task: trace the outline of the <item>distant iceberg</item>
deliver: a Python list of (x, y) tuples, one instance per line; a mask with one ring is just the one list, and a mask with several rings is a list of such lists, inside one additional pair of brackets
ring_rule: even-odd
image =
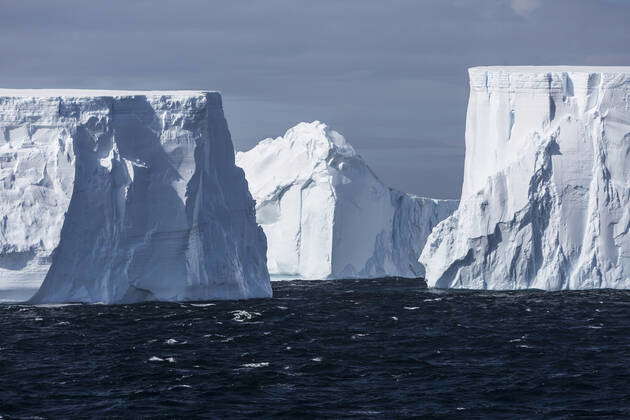
[(605, 288), (630, 288), (630, 67), (482, 67), (470, 69), (470, 99), (467, 118), (465, 175), (459, 210), (435, 228), (420, 259), (427, 269), (427, 279), (430, 286), (481, 289), (518, 289), (535, 288), (551, 290)]
[(233, 148), (218, 93), (197, 91), (137, 92), (126, 91), (0, 90), (0, 289), (18, 289), (42, 285), (32, 302), (103, 302), (108, 303), (160, 300), (238, 299), (272, 296), (266, 264), (266, 240), (255, 220), (254, 203), (247, 189), (243, 171), (235, 166)]
[(237, 153), (236, 163), (244, 169), (256, 206), (257, 219), (265, 231), (268, 241), (268, 267), (272, 276), (309, 279), (373, 278), (395, 276), (415, 278), (424, 276), (424, 270), (418, 259), (427, 237), (435, 225), (453, 212), (457, 205), (456, 201), (417, 197), (388, 188), (381, 182), (343, 136), (319, 121), (309, 123), (301, 123), (287, 131), (283, 137), (263, 140), (250, 151)]

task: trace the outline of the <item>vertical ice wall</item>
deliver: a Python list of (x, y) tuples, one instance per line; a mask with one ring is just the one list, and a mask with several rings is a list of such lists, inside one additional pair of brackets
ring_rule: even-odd
[(266, 242), (262, 231), (255, 221), (254, 205), (241, 170), (235, 166), (232, 144), (218, 93), (197, 92), (19, 91), (0, 90), (0, 287), (43, 283), (33, 302), (123, 302), (149, 299), (174, 300), (263, 297), (271, 294), (265, 258)]
[(499, 289), (541, 288), (548, 289), (627, 288), (630, 282), (630, 68), (538, 67), (484, 67), (470, 69), (470, 99), (467, 118), (464, 185), (459, 210), (438, 226), (429, 239), (421, 258), (426, 267), (428, 284), (440, 287)]
[(269, 271), (273, 275), (310, 279), (365, 278), (393, 276), (422, 277), (425, 272), (417, 260), (424, 243), (433, 226), (453, 212), (457, 202), (450, 200), (435, 200), (408, 195), (388, 188), (379, 180), (344, 137), (321, 122), (301, 123), (287, 131), (283, 137), (263, 140), (253, 150), (237, 154), (237, 164), (244, 169), (253, 195), (257, 203), (257, 218), (266, 233), (269, 245), (268, 256)]
[(59, 101), (49, 98), (0, 96), (0, 289), (35, 289), (40, 286), (50, 266), (52, 251), (57, 247), (65, 215), (73, 192), (75, 171), (75, 154), (69, 127), (55, 122), (52, 116), (58, 113)]

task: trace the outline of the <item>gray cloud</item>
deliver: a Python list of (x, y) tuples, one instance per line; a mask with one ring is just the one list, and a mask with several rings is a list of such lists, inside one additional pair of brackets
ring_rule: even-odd
[(519, 15), (526, 16), (536, 9), (542, 6), (542, 0), (511, 0), (511, 6), (514, 11)]
[(508, 0), (317, 0), (252, 0), (226, 1), (190, 0), (114, 0), (109, 2), (0, 0), (0, 86), (17, 87), (142, 88), (200, 88), (221, 90), (236, 148), (246, 149), (262, 138), (281, 135), (290, 126), (302, 120), (324, 120), (344, 134), (386, 183), (413, 193), (453, 198), (459, 194), (463, 165), (465, 116), (467, 95), (466, 68), (473, 65), (629, 64), (627, 21), (630, 4), (617, 0), (546, 0), (535, 10)]

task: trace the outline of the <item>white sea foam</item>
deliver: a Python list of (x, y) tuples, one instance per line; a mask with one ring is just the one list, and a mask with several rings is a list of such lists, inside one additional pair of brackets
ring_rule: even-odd
[(269, 362), (259, 362), (257, 363), (248, 363), (241, 365), (242, 367), (249, 368), (256, 368), (265, 367), (269, 366)]
[(230, 312), (233, 316), (232, 320), (239, 322), (243, 322), (248, 321), (252, 319), (261, 315), (260, 313), (256, 312), (250, 312), (243, 310), (238, 310)]

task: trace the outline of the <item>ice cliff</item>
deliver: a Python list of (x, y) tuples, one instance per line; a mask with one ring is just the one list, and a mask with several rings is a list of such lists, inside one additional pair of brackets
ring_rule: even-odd
[(266, 265), (266, 240), (255, 220), (254, 205), (242, 171), (234, 165), (234, 152), (218, 93), (195, 91), (146, 92), (100, 91), (0, 90), (0, 289), (41, 286), (32, 302), (129, 302), (149, 299), (164, 300), (231, 299), (271, 296), (271, 292)]
[(269, 246), (267, 257), (269, 270), (272, 275), (310, 279), (365, 278), (392, 276), (421, 277), (425, 273), (418, 259), (427, 236), (435, 225), (454, 211), (457, 202), (450, 200), (435, 200), (408, 195), (388, 188), (379, 180), (343, 136), (317, 121), (312, 123), (301, 123), (287, 131), (284, 137), (263, 140), (251, 151), (237, 153), (236, 163), (244, 169), (252, 194), (255, 198), (257, 219), (266, 233)]
[(470, 99), (467, 117), (465, 174), (461, 203), (457, 211), (434, 229), (420, 260), (426, 266), (428, 283), (433, 286), (484, 289), (515, 289), (536, 288), (552, 290), (602, 288), (630, 288), (630, 68), (540, 67), (483, 67), (470, 69)]

